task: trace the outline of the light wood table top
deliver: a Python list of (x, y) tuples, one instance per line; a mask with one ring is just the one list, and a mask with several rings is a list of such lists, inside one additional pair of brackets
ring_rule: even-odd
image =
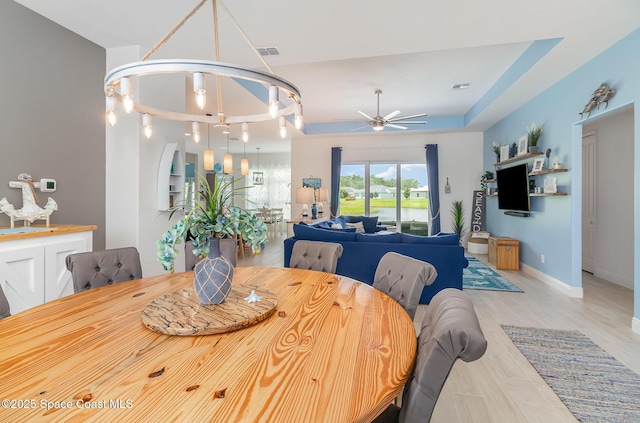
[(7, 241), (42, 237), (54, 235), (61, 235), (70, 233), (92, 231), (98, 230), (96, 225), (84, 225), (62, 224), (51, 224), (49, 228), (42, 224), (33, 224), (26, 229), (33, 228), (41, 229), (43, 230), (24, 232), (18, 232), (22, 226), (16, 226), (16, 228), (0, 227), (0, 229), (7, 229), (15, 232), (6, 234), (0, 233), (0, 241)]
[(141, 311), (154, 298), (192, 285), (193, 272), (156, 276), (94, 289), (59, 299), (0, 320), (0, 391), (3, 402), (0, 411), (0, 421), (62, 421), (141, 422), (145, 421), (228, 422), (369, 422), (400, 393), (413, 366), (416, 348), (415, 329), (408, 315), (395, 301), (370, 286), (348, 278), (306, 270), (259, 267), (236, 268), (234, 283), (255, 284), (274, 292), (278, 298), (277, 311), (264, 321), (237, 331), (207, 336), (170, 336), (150, 330), (142, 324)]

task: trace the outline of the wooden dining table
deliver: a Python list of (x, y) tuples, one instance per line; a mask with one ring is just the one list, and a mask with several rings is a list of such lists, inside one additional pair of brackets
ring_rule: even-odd
[(370, 286), (348, 278), (309, 270), (262, 267), (235, 268), (234, 284), (250, 285), (269, 290), (277, 297), (276, 311), (266, 319), (241, 329), (218, 334), (195, 336), (167, 335), (150, 329), (142, 323), (141, 312), (151, 302), (164, 295), (193, 286), (193, 272), (159, 275), (94, 289), (55, 300), (0, 320), (0, 422), (48, 421), (149, 422), (369, 422), (392, 402), (401, 391), (413, 367), (416, 349), (416, 333), (411, 319), (397, 302)]

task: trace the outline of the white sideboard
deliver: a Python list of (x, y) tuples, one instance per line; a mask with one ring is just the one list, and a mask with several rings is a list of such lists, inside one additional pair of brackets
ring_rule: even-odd
[(66, 268), (65, 258), (70, 254), (81, 252), (91, 251), (93, 246), (93, 231), (98, 228), (93, 225), (83, 225), (53, 224), (51, 228), (38, 232), (14, 233), (0, 235), (0, 283), (10, 305), (11, 315), (46, 302), (74, 293), (73, 284), (70, 272)]

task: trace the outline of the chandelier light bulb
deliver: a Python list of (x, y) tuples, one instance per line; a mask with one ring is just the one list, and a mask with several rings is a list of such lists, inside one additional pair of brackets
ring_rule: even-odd
[(200, 72), (193, 73), (193, 87), (195, 95), (195, 100), (197, 107), (201, 110), (205, 109), (206, 101), (206, 91), (205, 87), (204, 74)]
[(148, 114), (144, 114), (143, 117), (143, 125), (144, 133), (147, 139), (151, 138), (152, 134), (152, 119), (150, 115)]
[(200, 132), (199, 123), (194, 121), (192, 125), (192, 130), (193, 138), (195, 143), (199, 143), (200, 139)]
[(286, 138), (287, 132), (286, 124), (286, 120), (284, 116), (281, 116), (279, 119), (280, 130), (280, 134), (282, 138)]
[(109, 96), (107, 97), (106, 98), (106, 118), (108, 122), (111, 126), (114, 126), (117, 122), (117, 114), (115, 108), (115, 100), (113, 97)]
[(122, 104), (126, 113), (131, 113), (134, 107), (133, 94), (133, 85), (128, 77), (123, 77), (120, 81), (121, 94), (122, 100)]
[(242, 125), (242, 139), (244, 143), (248, 142), (249, 138), (248, 128), (248, 124), (245, 122), (243, 122)]
[(299, 103), (297, 103), (295, 109), (295, 115), (294, 122), (295, 128), (299, 130), (302, 128), (303, 120), (302, 105)]
[(272, 118), (276, 118), (278, 113), (279, 105), (279, 91), (277, 86), (271, 85), (269, 89), (269, 113)]

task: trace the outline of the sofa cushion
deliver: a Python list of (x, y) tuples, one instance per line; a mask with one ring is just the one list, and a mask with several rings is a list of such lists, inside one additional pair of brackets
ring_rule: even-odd
[(304, 225), (294, 224), (293, 229), (295, 238), (299, 239), (317, 241), (355, 241), (355, 232), (348, 232), (345, 230), (328, 230)]
[(376, 232), (378, 216), (344, 216), (346, 223), (353, 223), (362, 222), (366, 233), (372, 233)]
[(356, 236), (356, 242), (366, 242), (389, 243), (400, 243), (402, 234), (398, 232), (387, 232), (383, 233), (373, 233), (375, 234), (357, 233)]
[(401, 242), (407, 244), (415, 244), (438, 245), (459, 245), (459, 237), (455, 234), (445, 234), (434, 236), (426, 236), (414, 235), (402, 233), (401, 236)]
[(363, 223), (364, 222), (357, 222), (355, 223), (346, 223), (347, 228), (352, 228), (358, 233), (365, 233), (365, 229)]

